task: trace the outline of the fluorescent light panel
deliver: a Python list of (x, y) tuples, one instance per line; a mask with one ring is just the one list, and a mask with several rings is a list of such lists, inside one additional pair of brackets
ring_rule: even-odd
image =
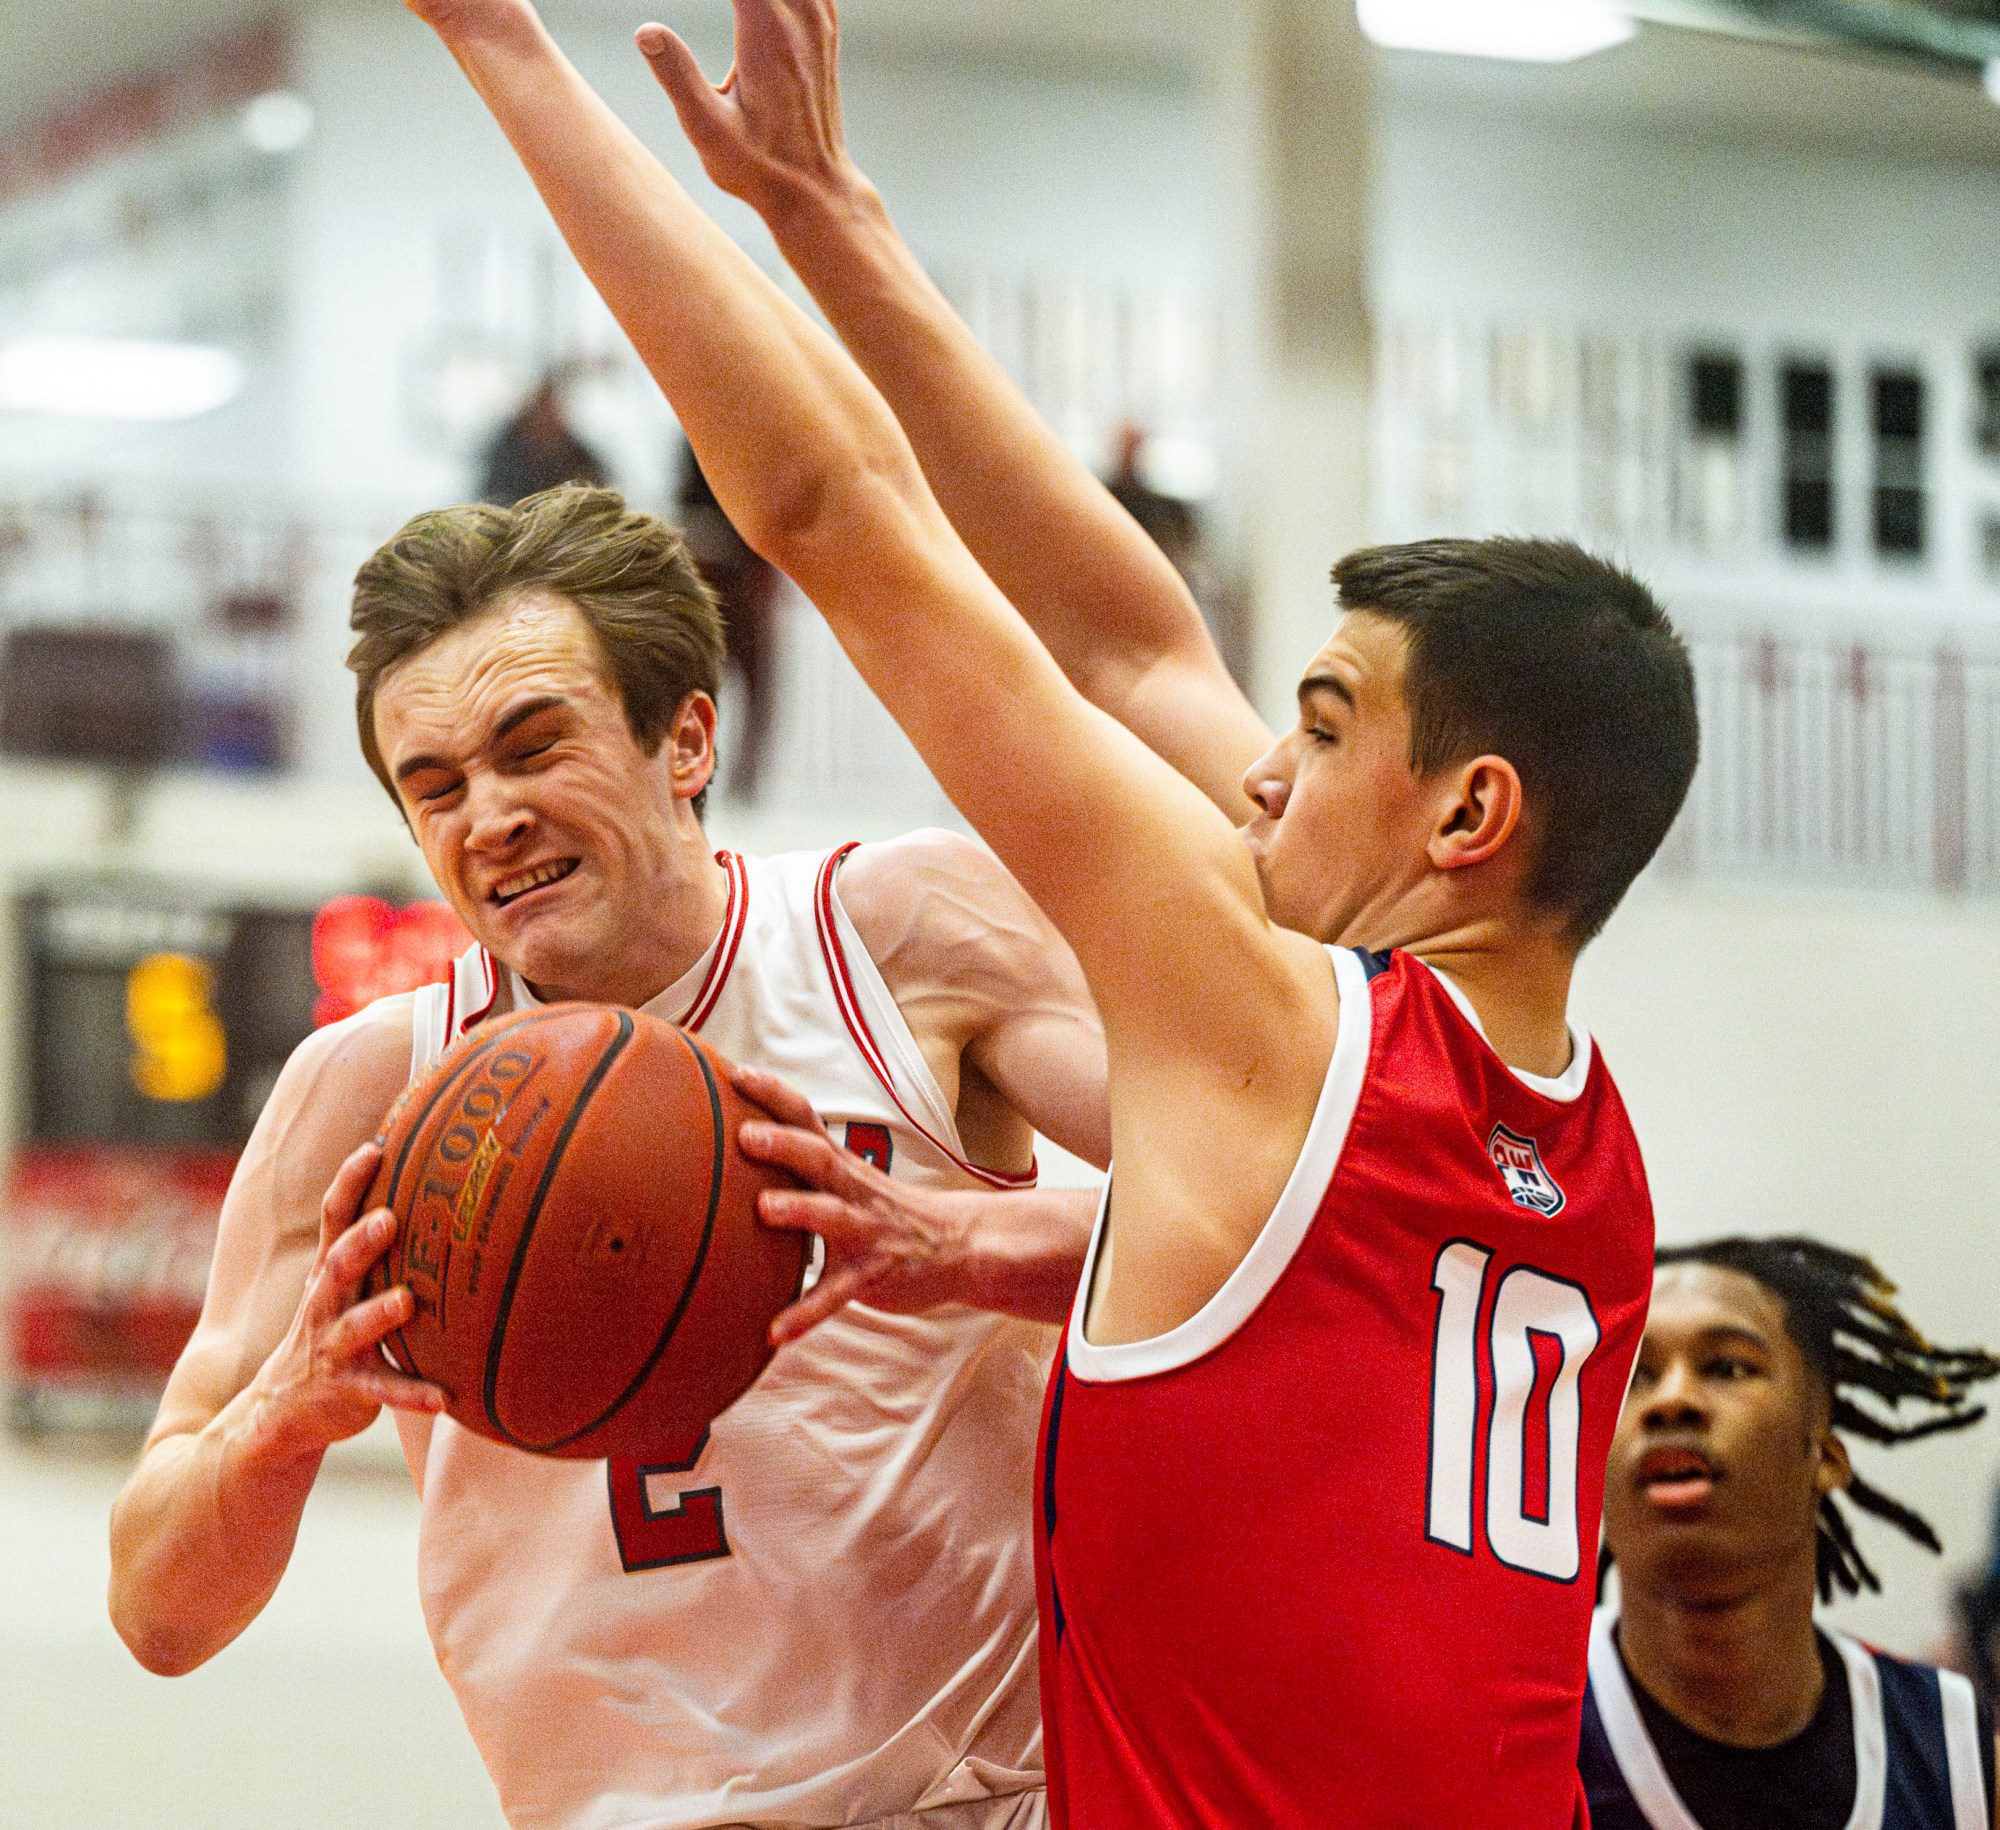
[(238, 356), (217, 347), (101, 337), (42, 336), (22, 338), (0, 347), (0, 409), (70, 417), (128, 421), (181, 421), (218, 409), (236, 397), (245, 383), (244, 367)]
[(2000, 58), (1988, 60), (1984, 67), (1983, 85), (1986, 95), (1997, 104), (2000, 104)]
[(1383, 47), (1505, 60), (1545, 63), (1570, 62), (1628, 41), (1637, 29), (1613, 0), (1358, 0), (1359, 23), (1368, 37)]

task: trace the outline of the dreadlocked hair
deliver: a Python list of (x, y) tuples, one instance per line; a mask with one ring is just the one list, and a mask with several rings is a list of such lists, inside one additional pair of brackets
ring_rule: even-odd
[[(1656, 1264), (1696, 1263), (1742, 1273), (1774, 1293), (1784, 1304), (1789, 1333), (1829, 1390), (1833, 1429), (1877, 1444), (1893, 1446), (1973, 1426), (1987, 1414), (1967, 1396), (1974, 1386), (2000, 1376), (2000, 1360), (1982, 1350), (1938, 1348), (1921, 1335), (1894, 1300), (1897, 1288), (1870, 1259), (1803, 1236), (1765, 1238), (1732, 1237), (1659, 1251)], [(1817, 1576), (1821, 1600), (1882, 1586), (1857, 1545), (1850, 1522), (1831, 1494), (1818, 1509)], [(1937, 1554), (1943, 1547), (1925, 1518), (1856, 1475), (1846, 1491), (1854, 1505)], [(1905, 1404), (1927, 1407), (1930, 1413), (1904, 1423), (1900, 1414)]]

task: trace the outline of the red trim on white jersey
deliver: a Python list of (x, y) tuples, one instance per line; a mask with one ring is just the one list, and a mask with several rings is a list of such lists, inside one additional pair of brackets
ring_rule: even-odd
[(500, 979), (498, 967), (490, 951), (481, 946), (479, 953), (479, 961), (485, 977), (486, 990), (484, 1001), (454, 1029), (452, 1018), (457, 996), (457, 974), (454, 969), (449, 981), (450, 988), (445, 1031), (447, 1043), (463, 1036), (490, 1014), (498, 998)]
[(973, 1164), (921, 1122), (903, 1098), (884, 1055), (868, 1025), (860, 1003), (834, 917), (833, 882), (841, 863), (859, 844), (852, 841), (829, 854), (821, 868), (815, 885), (814, 906), (819, 936), (840, 1013), (866, 1063), (913, 1128), (965, 1172), (996, 1189), (1019, 1189), (1034, 1186), (1038, 1172), (1033, 1168), (1024, 1173), (1001, 1172)]
[(736, 958), (747, 922), (747, 881), (741, 857), (729, 851), (717, 851), (716, 860), (726, 872), (728, 898), (720, 937), (707, 975), (679, 1026), (698, 1032), (715, 1008)]

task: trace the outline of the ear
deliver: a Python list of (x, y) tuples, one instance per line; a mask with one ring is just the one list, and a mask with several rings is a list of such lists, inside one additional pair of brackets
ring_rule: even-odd
[(1489, 861), (1499, 853), (1518, 829), (1524, 810), (1524, 795), (1518, 773), (1510, 761), (1487, 754), (1464, 765), (1451, 777), (1453, 796), (1426, 847), (1433, 867), (1443, 870), (1461, 869)]
[(708, 787), (716, 768), (715, 736), (717, 717), (715, 702), (706, 692), (696, 691), (687, 696), (678, 708), (660, 753), (670, 769), (673, 794), (678, 801), (691, 801)]
[(1854, 1477), (1851, 1461), (1843, 1439), (1829, 1428), (1818, 1439), (1815, 1478), (1816, 1489), (1821, 1498), (1844, 1490), (1851, 1485)]

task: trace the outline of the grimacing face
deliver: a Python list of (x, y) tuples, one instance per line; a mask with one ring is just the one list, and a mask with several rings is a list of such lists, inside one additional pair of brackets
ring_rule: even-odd
[(1821, 1500), (1851, 1478), (1845, 1449), (1829, 1427), (1830, 1397), (1789, 1332), (1783, 1300), (1745, 1273), (1697, 1263), (1675, 1263), (1659, 1269), (1638, 1362), (1610, 1452), (1604, 1530), (1625, 1586), (1662, 1591), (1689, 1603), (1732, 1598), (1786, 1572), (1809, 1580), (1816, 1563), (1816, 1521)]
[(634, 999), (623, 979), (673, 897), (690, 801), (712, 770), (713, 706), (693, 694), (656, 754), (648, 756), (635, 737), (590, 628), (572, 603), (549, 592), (529, 592), (488, 610), (399, 662), (379, 683), (373, 719), (381, 756), (436, 883), (473, 936), (544, 995)]
[(1425, 782), (1411, 768), (1412, 718), (1405, 694), (1408, 640), (1398, 623), (1358, 610), (1347, 614), (1308, 668), (1299, 690), (1299, 722), (1245, 775), (1245, 792), (1261, 810), (1242, 831), (1261, 878), (1269, 914), (1276, 923), (1322, 941), (1384, 948), (1411, 938), (1408, 903), (1424, 892), (1433, 870), (1426, 850), (1440, 814), (1440, 784)]

